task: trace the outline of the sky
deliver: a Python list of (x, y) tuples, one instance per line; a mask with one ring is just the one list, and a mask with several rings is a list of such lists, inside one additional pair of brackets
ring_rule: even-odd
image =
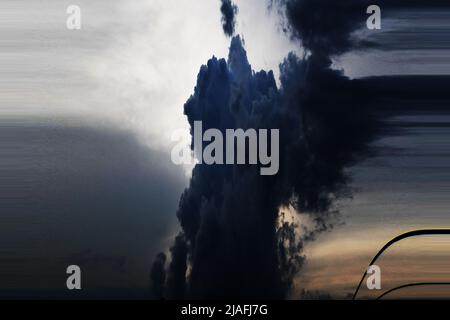
[[(227, 58), (231, 40), (222, 33), (220, 1), (203, 0), (69, 1), (45, 0), (40, 1), (4, 0), (0, 5), (0, 116), (1, 174), (6, 182), (0, 188), (7, 190), (0, 224), (8, 227), (1, 237), (0, 258), (6, 266), (0, 273), (0, 295), (59, 296), (65, 281), (65, 266), (74, 260), (86, 267), (86, 288), (91, 296), (144, 296), (152, 261), (158, 251), (167, 251), (179, 228), (176, 213), (181, 192), (188, 186), (191, 169), (175, 166), (170, 161), (171, 135), (177, 128), (190, 128), (182, 107), (194, 90), (200, 66), (213, 56)], [(383, 244), (397, 234), (411, 229), (449, 226), (448, 213), (450, 186), (449, 148), (450, 114), (446, 109), (431, 105), (414, 112), (407, 110), (389, 119), (398, 131), (377, 138), (373, 143), (380, 150), (378, 154), (348, 169), (352, 177), (353, 198), (336, 202), (342, 214), (333, 229), (321, 234), (305, 247), (306, 261), (295, 281), (296, 290), (292, 297), (301, 299), (304, 289), (312, 295), (330, 294), (334, 297), (348, 297), (372, 257)], [(449, 75), (449, 11), (438, 10), (431, 6), (425, 9), (400, 9), (389, 11), (381, 29), (365, 36), (381, 44), (380, 48), (368, 50), (353, 50), (333, 59), (333, 67), (353, 79), (372, 76), (413, 75)], [(272, 70), (279, 86), (279, 65), (290, 52), (305, 53), (301, 43), (284, 32), (280, 16), (260, 0), (235, 0), (238, 7), (236, 31), (242, 38), (253, 70)], [(446, 240), (424, 242), (431, 250), (419, 252), (419, 256), (433, 255), (438, 276), (446, 277), (441, 265), (445, 260)], [(81, 7), (82, 30), (66, 30), (66, 9), (72, 3)], [(423, 260), (411, 257), (411, 247), (405, 244), (390, 261), (394, 273), (399, 273), (395, 259), (412, 259), (413, 264)], [(390, 109), (391, 100), (384, 107)]]

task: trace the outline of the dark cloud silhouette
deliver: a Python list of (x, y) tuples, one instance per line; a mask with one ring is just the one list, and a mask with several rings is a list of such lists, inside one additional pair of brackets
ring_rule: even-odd
[(236, 16), (238, 12), (238, 7), (234, 4), (233, 4), (232, 0), (221, 0), (221, 5), (220, 10), (222, 14), (222, 25), (224, 33), (228, 36), (233, 36), (235, 32), (236, 18)]
[[(403, 44), (409, 40), (410, 46), (417, 46), (417, 39), (412, 45), (410, 39), (404, 39), (404, 35), (388, 33), (388, 36), (383, 36), (383, 31), (368, 33), (364, 39), (355, 32), (366, 27), (366, 21), (368, 17), (366, 10), (369, 5), (378, 5), (381, 9), (383, 21), (389, 18), (405, 17), (405, 13), (409, 13), (418, 10), (424, 12), (443, 12), (442, 9), (449, 9), (450, 5), (447, 1), (433, 0), (428, 1), (416, 0), (409, 1), (401, 0), (380, 0), (375, 2), (368, 0), (344, 0), (340, 1), (328, 0), (269, 0), (270, 7), (278, 8), (285, 21), (285, 30), (295, 39), (300, 41), (303, 46), (313, 54), (319, 57), (328, 58), (334, 55), (338, 55), (353, 49), (360, 49), (377, 48), (383, 50), (388, 49), (388, 45), (392, 47), (391, 41), (395, 39)], [(431, 34), (427, 31), (428, 39), (434, 39), (433, 43), (444, 42), (438, 37), (438, 33)], [(399, 41), (398, 36), (403, 36), (403, 41)], [(417, 31), (415, 37), (422, 37)]]
[(172, 258), (168, 273), (166, 298), (167, 297), (170, 299), (175, 299), (184, 297), (186, 282), (185, 276), (187, 269), (187, 259), (188, 249), (184, 235), (181, 232), (175, 239), (174, 245), (170, 248), (171, 258)]
[(165, 271), (166, 255), (163, 253), (159, 253), (156, 257), (155, 261), (152, 265), (150, 273), (150, 287), (151, 295), (153, 299), (159, 299), (163, 298), (164, 294), (164, 290), (166, 274)]
[[(276, 176), (260, 176), (257, 166), (219, 165), (195, 165), (189, 187), (182, 195), (177, 215), (183, 230), (183, 245), (189, 248), (188, 262), (191, 268), (187, 278), (186, 265), (173, 258), (181, 268), (171, 265), (170, 273), (186, 285), (183, 293), (179, 292), (172, 298), (283, 298), (290, 292), (293, 278), (305, 260), (301, 253), (304, 241), (314, 239), (315, 233), (331, 228), (333, 199), (349, 195), (344, 168), (368, 154), (368, 143), (374, 138), (377, 131), (376, 120), (364, 105), (363, 93), (353, 92), (354, 83), (337, 71), (329, 69), (313, 56), (305, 60), (290, 54), (281, 65), (281, 87), (277, 88), (272, 72), (253, 72), (239, 37), (234, 37), (231, 43), (228, 60), (212, 58), (200, 71), (194, 93), (183, 107), (192, 129), (194, 121), (202, 121), (203, 129), (216, 128), (223, 132), (230, 128), (280, 129), (280, 170)], [(295, 231), (296, 225), (279, 219), (279, 207), (291, 205), (299, 211), (310, 214), (316, 227), (299, 236)]]
[[(318, 233), (331, 229), (339, 214), (334, 205), (336, 200), (351, 196), (347, 168), (374, 154), (371, 142), (387, 130), (384, 118), (394, 113), (379, 108), (384, 98), (404, 101), (408, 95), (417, 90), (410, 86), (403, 90), (395, 85), (390, 90), (383, 88), (382, 79), (362, 80), (351, 80), (338, 70), (331, 69), (332, 57), (354, 49), (368, 48), (376, 44), (355, 37), (353, 33), (365, 23), (366, 1), (296, 0), (271, 1), (279, 5), (286, 18), (287, 31), (309, 51), (302, 59), (290, 53), (280, 65), (280, 88), (276, 84), (272, 71), (253, 72), (239, 36), (232, 38), (228, 60), (213, 58), (200, 68), (194, 93), (183, 107), (192, 130), (194, 121), (202, 121), (204, 131), (210, 128), (221, 129), (280, 129), (280, 167), (277, 175), (261, 177), (257, 166), (235, 165), (212, 165), (196, 164), (189, 186), (182, 195), (177, 213), (182, 229), (174, 247), (183, 247), (181, 256), (172, 248), (173, 263), (169, 267), (171, 278), (179, 280), (181, 289), (170, 298), (286, 298), (292, 289), (293, 280), (304, 262), (302, 251), (306, 242), (314, 240)], [(308, 228), (289, 222), (278, 210), (291, 205), (297, 212), (309, 216), (314, 225)], [(430, 92), (424, 89), (418, 96), (429, 97)], [(396, 0), (388, 8), (395, 8)], [(187, 259), (180, 262), (179, 256)]]
[(367, 7), (368, 1), (364, 0), (346, 0), (342, 1), (324, 0), (275, 0), (274, 2), (280, 5), (287, 21), (287, 29), (293, 37), (301, 41), (302, 45), (316, 55), (327, 57), (337, 54), (340, 54), (356, 46), (360, 45), (359, 40), (354, 37), (352, 32), (360, 28), (364, 25), (366, 17), (365, 12)]

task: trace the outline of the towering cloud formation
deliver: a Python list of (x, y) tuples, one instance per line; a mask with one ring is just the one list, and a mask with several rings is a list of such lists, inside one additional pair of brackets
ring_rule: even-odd
[[(355, 33), (365, 22), (366, 1), (354, 0), (343, 1), (325, 0), (273, 0), (285, 15), (288, 30), (294, 39), (300, 40), (307, 53), (303, 60), (290, 53), (280, 66), (280, 85), (278, 89), (272, 71), (254, 72), (248, 62), (246, 52), (239, 37), (232, 38), (228, 60), (213, 58), (200, 69), (194, 93), (185, 104), (184, 110), (192, 129), (194, 121), (203, 121), (203, 129), (216, 128), (223, 132), (229, 128), (280, 129), (280, 169), (276, 176), (259, 176), (257, 166), (221, 165), (210, 166), (199, 164), (194, 168), (189, 187), (182, 195), (177, 213), (182, 229), (172, 249), (172, 258), (168, 278), (178, 280), (180, 290), (168, 290), (167, 295), (177, 298), (284, 298), (290, 293), (293, 279), (303, 263), (302, 251), (305, 241), (313, 240), (316, 234), (333, 226), (330, 216), (336, 213), (333, 206), (335, 200), (350, 195), (345, 168), (370, 155), (372, 151), (370, 145), (382, 128), (380, 116), (374, 114), (372, 90), (364, 81), (347, 79), (342, 72), (330, 68), (333, 56), (358, 48), (365, 48), (375, 44), (356, 38)], [(284, 220), (278, 211), (289, 204), (297, 211), (310, 216), (315, 226), (306, 230)], [(398, 6), (399, 1), (384, 2), (389, 9)]]
[(222, 14), (222, 24), (224, 33), (228, 36), (233, 36), (235, 31), (236, 17), (236, 16), (238, 12), (238, 7), (232, 3), (232, 0), (221, 0), (221, 5), (220, 9)]
[[(240, 37), (233, 37), (228, 60), (212, 58), (200, 69), (194, 93), (185, 104), (184, 109), (192, 130), (195, 121), (203, 121), (203, 131), (214, 127), (225, 133), (226, 129), (280, 129), (280, 170), (276, 176), (260, 176), (258, 166), (234, 165), (195, 165), (189, 187), (182, 195), (177, 215), (183, 229), (172, 249), (172, 262), (169, 268), (167, 295), (173, 298), (283, 298), (290, 292), (293, 278), (303, 262), (301, 251), (304, 241), (313, 239), (315, 232), (328, 229), (333, 200), (347, 194), (345, 167), (367, 154), (369, 141), (375, 136), (375, 122), (363, 104), (363, 94), (354, 90), (354, 84), (339, 72), (330, 69), (314, 56), (304, 61), (291, 53), (281, 65), (281, 89), (277, 88), (272, 72), (262, 71), (255, 73), (248, 62)], [(294, 231), (295, 226), (279, 218), (279, 207), (291, 205), (300, 212), (309, 214), (315, 223), (315, 228), (299, 236)], [(171, 290), (175, 283), (183, 290)]]

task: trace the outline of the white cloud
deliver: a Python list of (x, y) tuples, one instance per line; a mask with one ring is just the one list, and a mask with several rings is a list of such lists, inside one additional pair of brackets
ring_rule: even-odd
[[(103, 121), (133, 129), (151, 146), (167, 148), (173, 129), (187, 127), (187, 122), (183, 114), (183, 104), (193, 91), (200, 66), (213, 56), (227, 58), (229, 41), (222, 32), (219, 0), (179, 0), (89, 1), (85, 0), (69, 1), (44, 0), (40, 4), (7, 0), (5, 6), (9, 19), (5, 20), (6, 29), (14, 32), (1, 32), (4, 50), (0, 55), (0, 81), (3, 86), (2, 96), (9, 103), (7, 112), (29, 116), (76, 117), (91, 121)], [(274, 14), (269, 15), (265, 2), (257, 0), (236, 1), (240, 8), (237, 30), (245, 39), (250, 61), (255, 70), (272, 69), (277, 73), (278, 65), (290, 50), (295, 48), (278, 28), (278, 17)], [(75, 3), (81, 8), (82, 29), (78, 31), (66, 30), (66, 6)]]

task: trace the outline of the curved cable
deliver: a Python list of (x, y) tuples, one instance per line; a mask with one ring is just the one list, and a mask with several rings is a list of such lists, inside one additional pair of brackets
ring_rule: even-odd
[[(420, 230), (415, 230), (404, 233), (397, 236), (392, 239), (383, 246), (374, 257), (370, 263), (369, 266), (373, 265), (374, 263), (384, 251), (392, 245), (401, 240), (412, 237), (416, 236), (429, 235), (450, 235), (450, 229), (418, 229)], [(365, 271), (353, 295), (352, 300), (355, 300), (360, 288), (363, 281), (366, 275)]]
[(409, 287), (421, 286), (446, 285), (450, 285), (450, 282), (420, 282), (418, 283), (411, 283), (399, 286), (391, 289), (383, 293), (383, 294), (376, 298), (376, 300), (379, 300), (390, 293), (391, 293), (398, 290)]

